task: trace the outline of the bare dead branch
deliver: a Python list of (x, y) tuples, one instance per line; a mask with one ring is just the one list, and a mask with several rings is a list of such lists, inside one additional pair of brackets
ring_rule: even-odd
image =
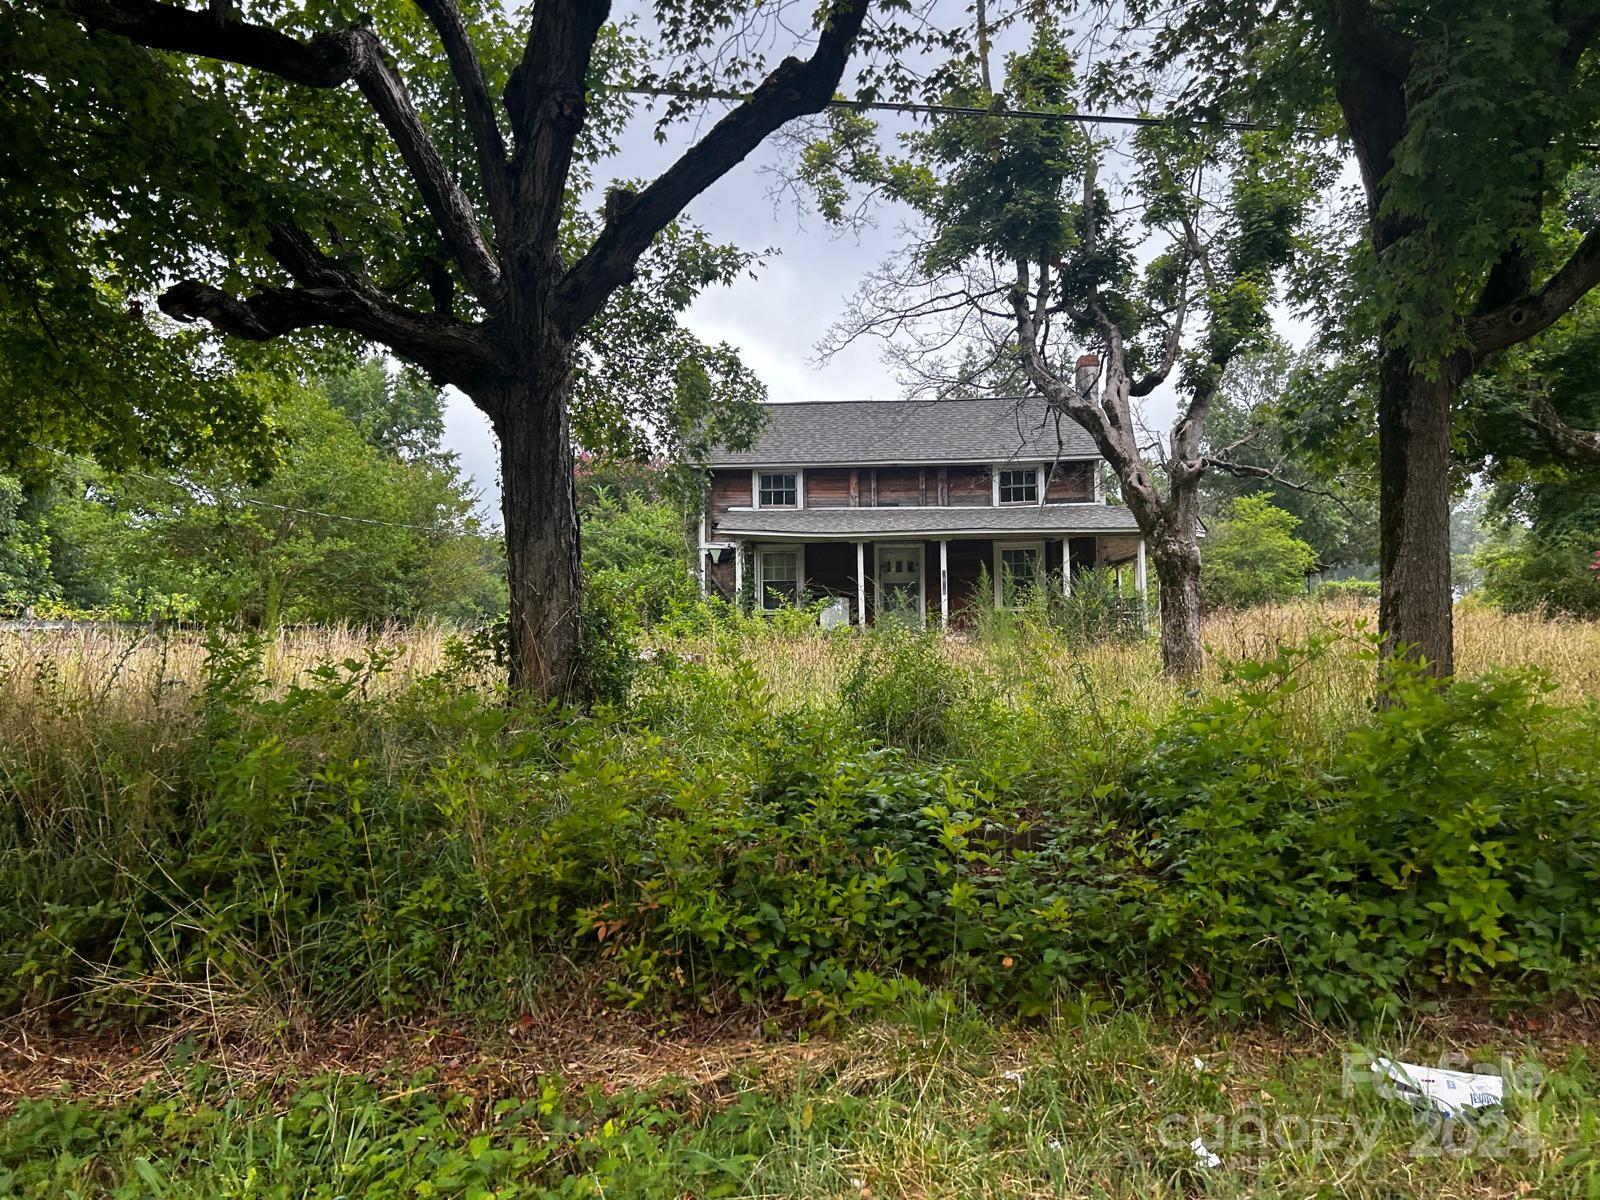
[(1265, 479), (1291, 489), (1331, 500), (1352, 517), (1356, 515), (1347, 502), (1336, 492), (1292, 479), (1271, 468), (1254, 464), (1237, 463), (1209, 454), (1194, 464), (1195, 474), (1202, 473), (1206, 470), (1216, 470), (1237, 476)]
[(1577, 462), (1600, 464), (1600, 432), (1584, 430), (1572, 426), (1563, 421), (1548, 399), (1536, 393), (1529, 397), (1533, 426), (1550, 449), (1560, 457)]

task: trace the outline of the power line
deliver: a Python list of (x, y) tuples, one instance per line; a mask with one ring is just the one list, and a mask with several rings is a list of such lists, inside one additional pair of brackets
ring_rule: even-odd
[[(1213, 128), (1239, 132), (1258, 130), (1283, 130), (1282, 126), (1251, 121), (1213, 120), (1200, 117), (1158, 116), (1014, 109), (997, 109), (969, 106), (836, 98), (825, 103), (826, 108), (854, 111), (877, 111), (919, 115), (1028, 120), (1044, 123), (1101, 124), (1143, 127), (1179, 126), (1189, 128)], [(745, 102), (752, 98), (751, 94), (719, 89), (694, 89), (678, 87), (603, 87), (599, 89), (633, 95), (705, 101), (715, 100)]]

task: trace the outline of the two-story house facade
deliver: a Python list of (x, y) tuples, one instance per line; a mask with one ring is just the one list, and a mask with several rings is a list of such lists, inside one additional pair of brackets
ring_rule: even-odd
[(779, 608), (806, 597), (831, 596), (848, 601), (852, 622), (871, 621), (891, 609), (906, 617), (948, 623), (968, 606), (985, 578), (997, 604), (1011, 604), (1027, 586), (1071, 588), (1074, 575), (1095, 567), (1125, 568), (1140, 593), (1146, 585), (1144, 544), (1128, 509), (1106, 503), (1101, 492), (1101, 460), (1089, 436), (1072, 420), (1055, 416), (1041, 398), (1002, 397), (939, 401), (829, 402), (769, 405), (769, 420), (749, 450), (715, 450), (700, 535), (699, 575), (703, 589), (733, 599), (751, 595), (758, 610)]

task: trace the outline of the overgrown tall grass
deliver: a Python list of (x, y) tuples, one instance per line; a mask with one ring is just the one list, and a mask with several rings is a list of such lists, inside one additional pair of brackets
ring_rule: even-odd
[[(1591, 992), (1600, 962), (1600, 766), (1594, 627), (1461, 611), (1463, 680), (1449, 686), (1402, 678), (1401, 705), (1374, 707), (1374, 652), (1356, 613), (1293, 606), (1214, 621), (1207, 632), (1218, 653), (1197, 689), (1162, 682), (1150, 643), (1081, 645), (1021, 622), (977, 640), (898, 632), (811, 634), (795, 622), (737, 621), (658, 649), (624, 705), (585, 715), (506, 703), (481, 652), (442, 629), (379, 631), (384, 651), (349, 629), (271, 643), (101, 632), (0, 635), (0, 886), (20, 901), (0, 914), (0, 1005), (101, 1021), (122, 1017), (280, 1023), (300, 1015), (445, 1007), (505, 1016), (576, 982), (630, 1005), (786, 1000), (819, 1017), (890, 1003), (921, 983), (957, 983), (987, 1003), (1043, 1012), (1064, 988), (1236, 1015), (1278, 1010), (1329, 1016), (1390, 1011), (1409, 995), (1472, 987), (1512, 998)], [(1549, 684), (1505, 672), (1538, 666)]]
[[(190, 629), (157, 630), (126, 626), (95, 626), (0, 632), (0, 700), (13, 714), (36, 698), (48, 697), (45, 708), (131, 716), (191, 702), (206, 656), (206, 634)], [(1160, 678), (1158, 649), (1153, 639), (1069, 644), (1029, 624), (1019, 624), (1011, 635), (981, 639), (958, 633), (941, 644), (952, 664), (982, 668), (1012, 680), (1041, 667), (1062, 687), (1133, 691), (1156, 709), (1165, 709), (1183, 697)], [(1505, 614), (1482, 604), (1462, 603), (1456, 609), (1455, 639), (1458, 671), (1468, 677), (1495, 668), (1535, 668), (1549, 674), (1563, 703), (1600, 698), (1600, 622), (1535, 614)], [(400, 690), (446, 666), (445, 646), (470, 632), (441, 622), (416, 625), (298, 627), (284, 630), (265, 647), (264, 677), (275, 689), (306, 681), (318, 665), (364, 659), (370, 647), (382, 647), (393, 657), (375, 686)], [(791, 705), (833, 697), (855, 662), (857, 635), (848, 630), (831, 633), (788, 625), (769, 635), (761, 621), (745, 621), (731, 637), (781, 704)], [(1314, 632), (1375, 629), (1376, 611), (1360, 604), (1299, 602), (1209, 615), (1203, 631), (1210, 653), (1207, 680), (1215, 683), (1229, 661), (1273, 656), (1281, 647), (1303, 645)], [(1374, 675), (1369, 662), (1346, 653), (1328, 658), (1319, 687), (1338, 708), (1369, 699)], [(665, 643), (679, 653), (703, 654), (730, 638), (685, 638)]]

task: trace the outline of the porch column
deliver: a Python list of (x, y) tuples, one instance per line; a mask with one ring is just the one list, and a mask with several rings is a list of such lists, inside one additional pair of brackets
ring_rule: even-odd
[(940, 560), (940, 587), (941, 621), (942, 627), (948, 628), (949, 612), (948, 564), (948, 540), (942, 538), (939, 542)]
[(735, 593), (734, 602), (736, 609), (742, 611), (744, 596), (743, 583), (744, 543), (736, 540), (734, 544), (735, 564)]
[(1062, 537), (1063, 565), (1062, 590), (1064, 596), (1070, 596), (1072, 591), (1071, 580), (1071, 561), (1070, 538)]
[(857, 624), (864, 629), (867, 623), (866, 608), (865, 544), (862, 541), (856, 541), (856, 560), (858, 589)]
[(1136, 587), (1141, 603), (1141, 609), (1142, 621), (1145, 632), (1149, 631), (1149, 616), (1147, 598), (1146, 541), (1142, 535), (1138, 544), (1136, 572)]

